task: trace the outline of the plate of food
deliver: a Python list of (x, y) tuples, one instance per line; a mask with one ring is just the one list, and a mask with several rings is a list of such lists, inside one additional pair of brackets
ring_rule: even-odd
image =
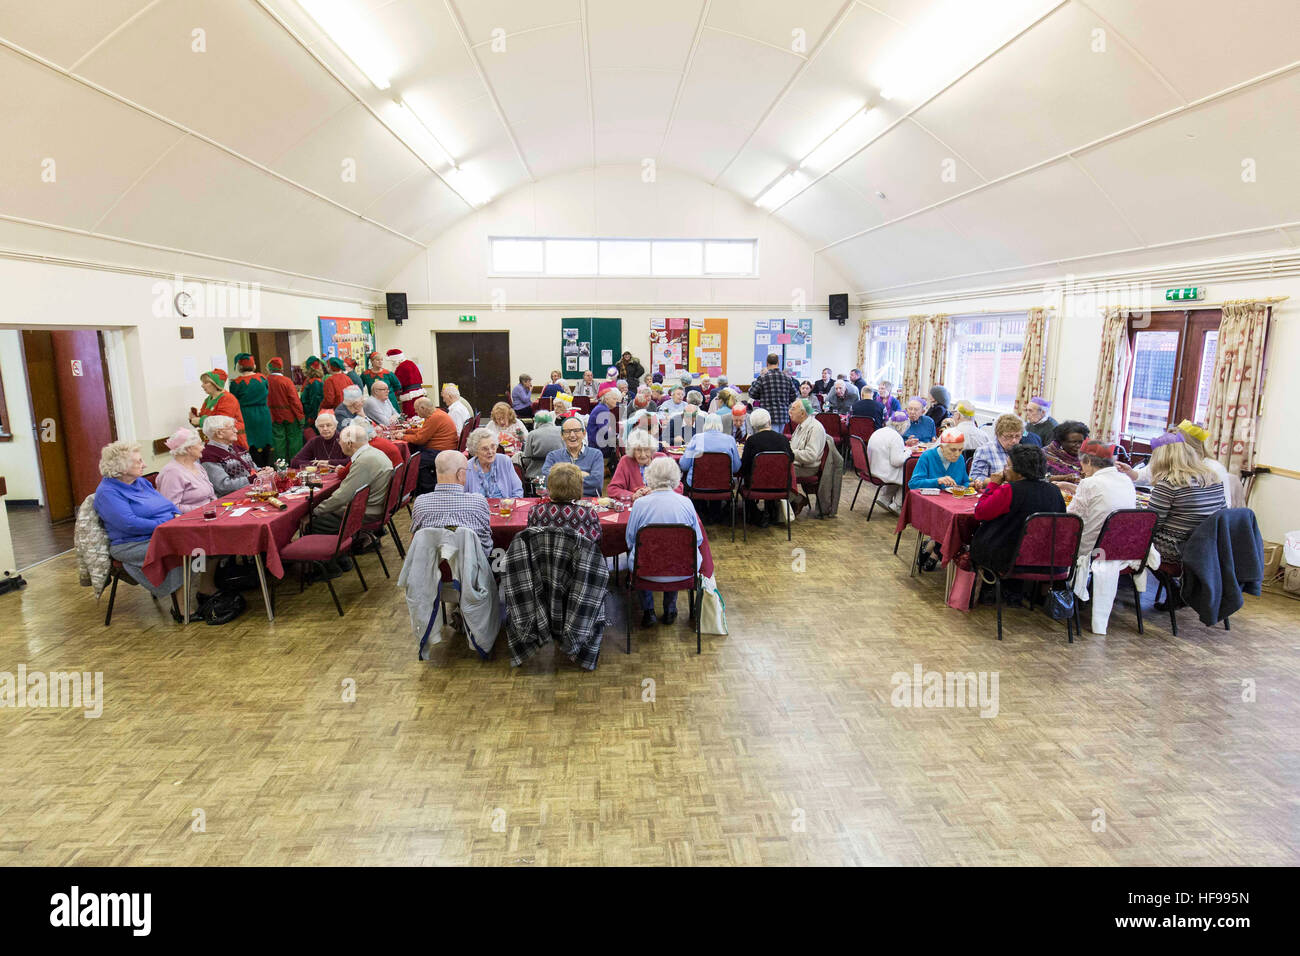
[(979, 495), (974, 488), (959, 486), (948, 486), (944, 490), (956, 497), (962, 497)]

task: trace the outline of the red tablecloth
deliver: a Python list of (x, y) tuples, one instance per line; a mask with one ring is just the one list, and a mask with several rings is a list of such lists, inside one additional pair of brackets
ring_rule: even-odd
[[(499, 499), (489, 499), (489, 506), (492, 512), (490, 521), (494, 547), (506, 549), (515, 536), (527, 526), (528, 511), (541, 500), (538, 498), (515, 499), (515, 507), (510, 516), (504, 517), (496, 514)], [(621, 512), (610, 512), (599, 515), (602, 533), (601, 544), (602, 555), (609, 557), (627, 553), (626, 532), (630, 514), (630, 508)], [(700, 573), (706, 578), (714, 575), (714, 565), (706, 530), (702, 529), (702, 541), (699, 548), (701, 557)]]
[[(255, 506), (255, 502), (248, 501), (242, 488), (221, 498), (217, 502), (234, 501), (239, 503), (228, 509), (218, 504), (218, 517), (209, 521), (203, 518), (204, 508), (195, 509), (157, 527), (153, 532), (143, 570), (148, 579), (159, 585), (168, 572), (198, 548), (210, 555), (264, 555), (266, 568), (277, 577), (283, 577), (283, 568), (278, 551), (292, 539), (308, 509), (308, 496), (284, 498), (287, 508), (281, 512), (266, 505), (262, 511), (253, 510), (237, 517), (227, 513), (243, 506)], [(322, 488), (312, 494), (313, 505), (332, 492), (342, 481), (335, 472), (324, 478)]]
[(907, 491), (895, 531), (900, 534), (909, 525), (938, 542), (942, 553), (942, 562), (945, 566), (960, 550), (963, 545), (969, 544), (980, 522), (974, 518), (973, 512), (979, 496), (956, 497), (944, 491), (937, 496), (923, 495), (916, 491)]

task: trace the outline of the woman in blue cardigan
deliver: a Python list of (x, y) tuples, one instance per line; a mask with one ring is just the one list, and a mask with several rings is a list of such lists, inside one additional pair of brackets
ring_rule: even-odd
[[(965, 438), (963, 433), (953, 428), (942, 432), (939, 445), (924, 452), (918, 461), (909, 484), (910, 489), (957, 487), (966, 487), (969, 483), (962, 450)], [(937, 567), (942, 556), (937, 541), (921, 553), (919, 560), (923, 570), (930, 571)]]
[[(104, 526), (109, 540), (111, 556), (121, 562), (132, 578), (147, 589), (155, 597), (167, 597), (182, 587), (184, 567), (179, 564), (167, 574), (161, 584), (155, 585), (142, 573), (153, 529), (178, 515), (173, 503), (161, 495), (143, 475), (145, 465), (137, 444), (118, 440), (101, 451), (100, 471), (103, 477), (95, 492), (94, 507)], [(205, 570), (199, 580), (197, 604), (202, 605), (215, 589), (212, 585), (212, 570)], [(173, 608), (173, 615), (179, 619), (179, 613)]]
[(480, 427), (472, 431), (467, 440), (467, 451), (470, 456), (465, 487), (465, 492), (477, 492), (487, 498), (517, 498), (523, 496), (523, 486), (510, 458), (497, 453), (499, 437), (486, 427)]

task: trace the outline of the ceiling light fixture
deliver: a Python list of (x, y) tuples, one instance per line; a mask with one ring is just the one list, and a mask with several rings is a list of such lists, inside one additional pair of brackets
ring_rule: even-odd
[(771, 210), (781, 206), (803, 188), (807, 183), (811, 181), (811, 177), (801, 173), (796, 166), (787, 170), (765, 188), (754, 201), (756, 205)]
[(872, 108), (869, 103), (857, 109), (839, 126), (814, 147), (800, 163), (798, 167), (821, 173), (829, 171), (862, 148), (869, 137), (869, 131), (867, 118)]
[(432, 142), (446, 165), (453, 168), (457, 166), (456, 160), (448, 150), (443, 146), (441, 141), (416, 110), (402, 98), (394, 96), (394, 101), (402, 112), (413, 120), (425, 133)]
[(456, 165), (443, 175), (444, 180), (463, 198), (473, 206), (477, 207), (486, 204), (492, 197), (490, 190), (478, 175)]
[(343, 54), (380, 90), (387, 90), (391, 84), (391, 77), (386, 64), (392, 59), (389, 52), (367, 20), (360, 16), (355, 8), (355, 0), (298, 0), (299, 4)]

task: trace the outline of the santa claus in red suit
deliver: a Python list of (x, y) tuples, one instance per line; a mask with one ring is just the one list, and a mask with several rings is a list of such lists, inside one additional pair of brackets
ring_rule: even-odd
[(422, 374), (416, 363), (405, 356), (401, 349), (394, 348), (387, 351), (386, 355), (387, 363), (394, 373), (400, 385), (399, 399), (403, 414), (408, 417), (414, 416), (414, 402), (426, 394), (422, 381)]

